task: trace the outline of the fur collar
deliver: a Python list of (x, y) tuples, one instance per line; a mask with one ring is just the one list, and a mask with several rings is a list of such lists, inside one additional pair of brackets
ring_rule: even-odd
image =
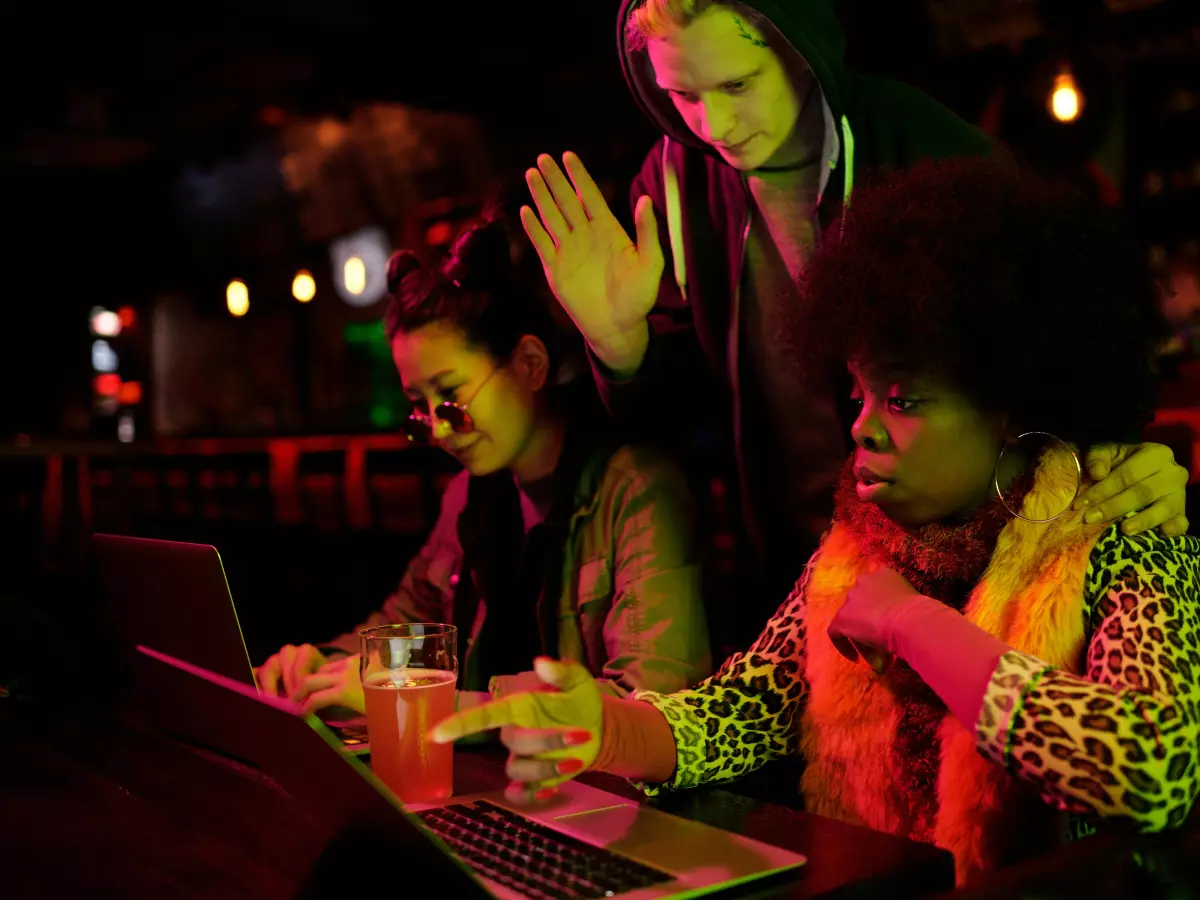
[[(851, 663), (838, 654), (827, 637), (827, 628), (860, 574), (885, 564), (943, 582), (970, 580), (978, 559), (959, 565), (945, 558), (953, 546), (971, 547), (986, 540), (986, 526), (974, 528), (969, 540), (942, 532), (867, 534), (860, 527), (867, 517), (841, 515), (807, 572), (808, 676), (810, 692), (801, 727), (801, 749), (807, 763), (801, 786), (810, 811), (939, 845), (954, 852), (959, 884), (1034, 852), (1043, 851), (1062, 835), (1063, 818), (1038, 800), (1035, 792), (977, 753), (975, 735), (947, 713), (940, 701), (907, 666), (894, 666), (882, 678), (862, 663)], [(1012, 519), (994, 537), (985, 570), (965, 599), (964, 616), (1014, 647), (1062, 669), (1082, 671), (1084, 643), (1083, 588), (1091, 550), (1106, 526), (1083, 526), (1079, 514), (1070, 513), (1046, 525)], [(1074, 462), (1066, 454), (1044, 458), (1022, 510), (1031, 519), (1075, 490)]]

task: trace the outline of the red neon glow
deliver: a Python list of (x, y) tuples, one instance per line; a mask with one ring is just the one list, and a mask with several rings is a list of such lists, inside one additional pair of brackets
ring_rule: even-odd
[(427, 244), (431, 246), (444, 246), (450, 242), (454, 235), (454, 230), (452, 224), (446, 221), (440, 221), (431, 225), (427, 230), (425, 236)]
[(139, 404), (142, 401), (143, 391), (141, 383), (137, 381), (129, 381), (119, 384), (119, 401), (121, 405), (131, 406)]
[(110, 373), (95, 376), (93, 380), (94, 389), (95, 393), (104, 396), (117, 396), (121, 390), (122, 382), (119, 375)]
[(123, 329), (129, 329), (133, 327), (136, 322), (136, 312), (132, 306), (124, 306), (119, 308), (117, 312), (121, 325)]

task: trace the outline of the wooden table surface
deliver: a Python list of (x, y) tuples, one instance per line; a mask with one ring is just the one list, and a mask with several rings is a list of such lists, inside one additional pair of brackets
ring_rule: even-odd
[[(10, 900), (71, 897), (280, 898), (378, 893), (362, 866), (383, 861), (329, 852), (336, 839), (314, 816), (260, 773), (217, 755), (176, 742), (112, 714), (73, 712), (54, 721), (8, 702), (0, 707), (0, 895)], [(923, 897), (953, 887), (953, 861), (943, 851), (711, 787), (669, 796), (657, 804), (668, 811), (801, 852), (810, 860), (800, 872), (721, 896), (758, 897)], [(456, 752), (455, 789), (460, 795), (502, 787), (505, 781), (500, 747)], [(584, 780), (630, 798), (645, 799), (623, 780), (592, 774)]]

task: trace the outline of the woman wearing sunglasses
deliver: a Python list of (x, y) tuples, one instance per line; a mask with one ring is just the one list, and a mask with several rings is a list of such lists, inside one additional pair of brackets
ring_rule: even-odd
[(579, 660), (614, 696), (638, 689), (673, 691), (699, 681), (711, 672), (710, 647), (701, 596), (699, 549), (692, 539), (694, 517), (684, 477), (674, 466), (648, 449), (623, 444), (614, 434), (589, 377), (561, 384), (560, 333), (548, 305), (515, 274), (505, 223), (494, 218), (465, 232), (441, 268), (423, 266), (415, 255), (403, 250), (389, 260), (386, 329), (396, 365), (413, 409), (406, 427), (411, 440), (433, 444), (455, 457), (465, 469), (447, 486), (434, 530), (408, 568), (396, 592), (367, 621), (324, 646), (286, 646), (257, 671), (262, 689), (302, 701), (310, 711), (332, 706), (363, 709), (356, 662), (357, 629), (378, 624), (431, 621), (456, 624), (459, 636), (460, 688), (472, 701), (509, 691), (531, 679), (532, 659), (544, 653)]

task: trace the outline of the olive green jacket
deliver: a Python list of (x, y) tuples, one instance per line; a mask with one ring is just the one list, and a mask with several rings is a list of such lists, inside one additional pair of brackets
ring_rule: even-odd
[[(577, 485), (563, 558), (562, 590), (558, 608), (560, 656), (578, 660), (619, 695), (634, 690), (670, 692), (695, 684), (712, 673), (712, 659), (701, 588), (701, 549), (695, 537), (695, 512), (683, 475), (669, 460), (647, 448), (624, 446), (611, 455), (597, 454), (585, 465)], [(327, 643), (350, 654), (358, 652), (357, 630), (374, 625), (409, 622), (454, 622), (455, 590), (462, 572), (463, 552), (457, 536), (458, 518), (467, 501), (469, 475), (464, 471), (447, 485), (437, 521), (427, 541), (409, 565), (395, 593), (359, 627)], [(489, 611), (483, 596), (461, 668), (472, 672), (471, 645)], [(503, 615), (502, 608), (489, 613)]]

